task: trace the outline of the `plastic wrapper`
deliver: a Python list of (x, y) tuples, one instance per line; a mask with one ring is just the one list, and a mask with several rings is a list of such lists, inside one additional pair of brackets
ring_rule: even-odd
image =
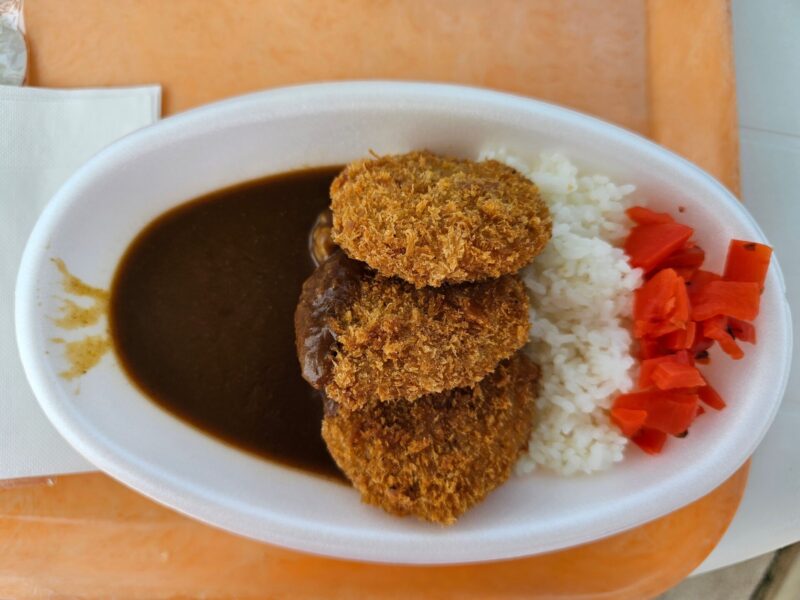
[(28, 53), (24, 33), (24, 22), (22, 14), (22, 0), (0, 0), (0, 85), (11, 85), (18, 86), (23, 84), (26, 80), (28, 61)]

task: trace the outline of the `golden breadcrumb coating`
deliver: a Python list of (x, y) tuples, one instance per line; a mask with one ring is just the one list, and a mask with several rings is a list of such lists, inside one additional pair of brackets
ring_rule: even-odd
[(525, 448), (532, 430), (537, 368), (522, 352), (498, 365), (497, 369), (472, 389), (465, 388), (424, 396), (416, 401), (372, 402), (355, 411), (347, 411), (328, 400), (321, 432), (334, 459), (360, 493), (364, 502), (376, 505), (395, 515), (415, 515), (428, 521), (450, 524), (508, 478), (521, 450)]
[(396, 276), (419, 287), (483, 280), (515, 272), (528, 263), (542, 250), (550, 238), (552, 226), (550, 214), (534, 183), (512, 168), (493, 160), (479, 162), (442, 157), (423, 150), (406, 154), (359, 161), (349, 164), (332, 183), (333, 238), (349, 256), (367, 263), (384, 276)]
[(338, 252), (314, 272), (304, 285), (295, 316), (297, 348), (303, 375), (312, 385), (350, 410), (369, 400), (384, 401), (400, 399), (411, 401), (423, 395), (475, 384), (527, 342), (529, 328), (528, 297), (519, 277), (510, 275), (480, 283), (419, 289), (403, 281), (378, 276), (364, 265)]

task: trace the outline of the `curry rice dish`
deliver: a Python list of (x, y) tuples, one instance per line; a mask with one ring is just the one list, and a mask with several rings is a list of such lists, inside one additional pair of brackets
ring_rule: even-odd
[[(350, 165), (283, 174), (225, 189), (174, 208), (148, 225), (131, 244), (117, 269), (111, 290), (110, 329), (118, 359), (133, 382), (163, 408), (230, 443), (276, 461), (319, 474), (341, 478), (344, 473), (366, 501), (393, 513), (449, 524), (505, 480), (530, 437), (538, 369), (519, 350), (528, 340), (528, 295), (515, 272), (539, 252), (550, 237), (550, 218), (535, 186), (512, 169), (495, 162), (475, 163), (419, 152)], [(406, 243), (406, 257), (397, 252), (397, 243)], [(323, 215), (330, 206), (333, 223)]]

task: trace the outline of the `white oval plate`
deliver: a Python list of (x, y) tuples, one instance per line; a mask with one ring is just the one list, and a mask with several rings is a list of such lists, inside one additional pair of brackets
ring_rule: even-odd
[(704, 495), (729, 477), (752, 453), (774, 417), (786, 383), (791, 350), (790, 317), (779, 266), (773, 260), (757, 324), (760, 341), (742, 361), (716, 360), (711, 377), (730, 406), (698, 420), (689, 437), (673, 444), (659, 457), (647, 457), (632, 448), (624, 462), (604, 474), (564, 479), (542, 473), (512, 479), (450, 529), (390, 516), (361, 502), (353, 489), (249, 456), (203, 434), (157, 407), (130, 384), (112, 354), (75, 383), (58, 377), (64, 366), (63, 348), (49, 340), (62, 334), (49, 318), (57, 313), (62, 284), (51, 258), (61, 258), (82, 280), (107, 289), (119, 259), (132, 239), (152, 219), (177, 204), (231, 184), (302, 167), (344, 163), (373, 151), (384, 154), (422, 148), (474, 158), (483, 147), (501, 145), (520, 156), (535, 156), (542, 150), (560, 150), (582, 167), (637, 185), (639, 196), (658, 206), (686, 205), (685, 219), (697, 229), (697, 238), (709, 253), (709, 267), (719, 269), (730, 237), (764, 241), (763, 233), (741, 204), (713, 178), (685, 160), (632, 133), (584, 115), (533, 100), (477, 89), (440, 85), (359, 81), (279, 89), (228, 100), (172, 117), (120, 140), (87, 162), (53, 198), (34, 229), (22, 260), (16, 293), (16, 319), (19, 348), (29, 381), (44, 411), (66, 439), (99, 468), (151, 498), (211, 524), (256, 539), (304, 551), (368, 561), (411, 563), (450, 563), (500, 559), (555, 550), (607, 536), (664, 515)]

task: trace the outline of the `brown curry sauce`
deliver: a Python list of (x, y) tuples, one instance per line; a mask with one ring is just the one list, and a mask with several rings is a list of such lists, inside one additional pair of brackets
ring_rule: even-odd
[(329, 185), (341, 168), (331, 167), (283, 174), (218, 191), (172, 209), (148, 225), (130, 245), (117, 270), (112, 286), (109, 317), (114, 348), (127, 374), (140, 389), (167, 411), (231, 444), (283, 464), (330, 476), (341, 477), (320, 435), (323, 406), (321, 397), (302, 378), (295, 347), (293, 316), (303, 282), (315, 268), (309, 252), (309, 233), (319, 214), (329, 205)]

